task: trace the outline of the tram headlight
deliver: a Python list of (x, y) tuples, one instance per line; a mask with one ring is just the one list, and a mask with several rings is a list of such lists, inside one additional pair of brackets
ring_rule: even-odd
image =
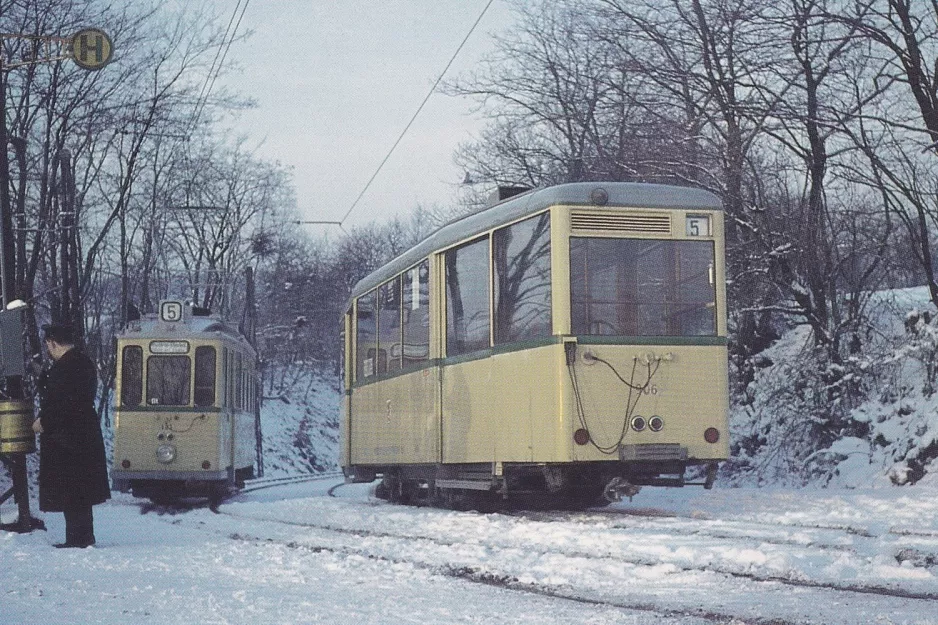
[(634, 416), (631, 421), (631, 426), (634, 431), (639, 432), (643, 431), (647, 424), (645, 418), (641, 416)]
[(660, 416), (656, 415), (650, 418), (648, 422), (648, 426), (650, 430), (654, 432), (658, 432), (662, 430), (664, 426), (664, 421)]
[(176, 456), (176, 448), (172, 445), (165, 444), (157, 447), (156, 453), (158, 461), (164, 464), (172, 463)]

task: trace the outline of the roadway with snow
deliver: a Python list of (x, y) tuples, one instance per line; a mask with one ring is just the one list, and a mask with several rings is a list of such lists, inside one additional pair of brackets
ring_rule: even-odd
[(0, 623), (155, 623), (284, 623), (582, 624), (705, 623), (938, 624), (938, 490), (933, 486), (844, 490), (647, 488), (632, 501), (579, 513), (543, 512), (484, 514), (395, 506), (373, 498), (370, 485), (337, 486), (341, 479), (333, 477), (243, 493), (220, 507), (217, 515), (204, 506), (182, 511), (154, 508), (123, 494), (96, 509), (97, 546), (83, 550), (55, 550), (50, 545), (64, 538), (61, 514), (43, 515), (49, 531), (22, 535), (0, 532)]

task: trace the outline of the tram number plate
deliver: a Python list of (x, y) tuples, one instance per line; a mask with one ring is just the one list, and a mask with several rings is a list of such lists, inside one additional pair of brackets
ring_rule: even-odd
[(177, 301), (165, 301), (160, 304), (160, 319), (165, 322), (177, 322), (182, 320), (183, 314), (183, 307), (181, 302)]
[(709, 216), (703, 215), (686, 215), (686, 228), (685, 232), (686, 236), (700, 237), (711, 236), (711, 228)]

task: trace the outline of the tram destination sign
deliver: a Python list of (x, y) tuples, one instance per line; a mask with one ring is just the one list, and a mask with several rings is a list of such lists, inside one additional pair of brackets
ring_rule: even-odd
[(71, 55), (75, 63), (80, 67), (87, 70), (99, 70), (111, 61), (113, 50), (112, 41), (104, 31), (96, 28), (87, 28), (79, 31), (71, 37)]

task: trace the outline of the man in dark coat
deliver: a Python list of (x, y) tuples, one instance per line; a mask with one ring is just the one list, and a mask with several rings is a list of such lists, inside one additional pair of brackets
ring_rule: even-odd
[(40, 412), (32, 427), (40, 436), (39, 504), (42, 511), (64, 513), (66, 525), (66, 541), (54, 547), (87, 547), (95, 543), (92, 507), (110, 498), (105, 451), (99, 418), (94, 407), (97, 382), (96, 370), (92, 361), (76, 347), (71, 327), (57, 325), (43, 327), (46, 348), (53, 362), (40, 385)]

